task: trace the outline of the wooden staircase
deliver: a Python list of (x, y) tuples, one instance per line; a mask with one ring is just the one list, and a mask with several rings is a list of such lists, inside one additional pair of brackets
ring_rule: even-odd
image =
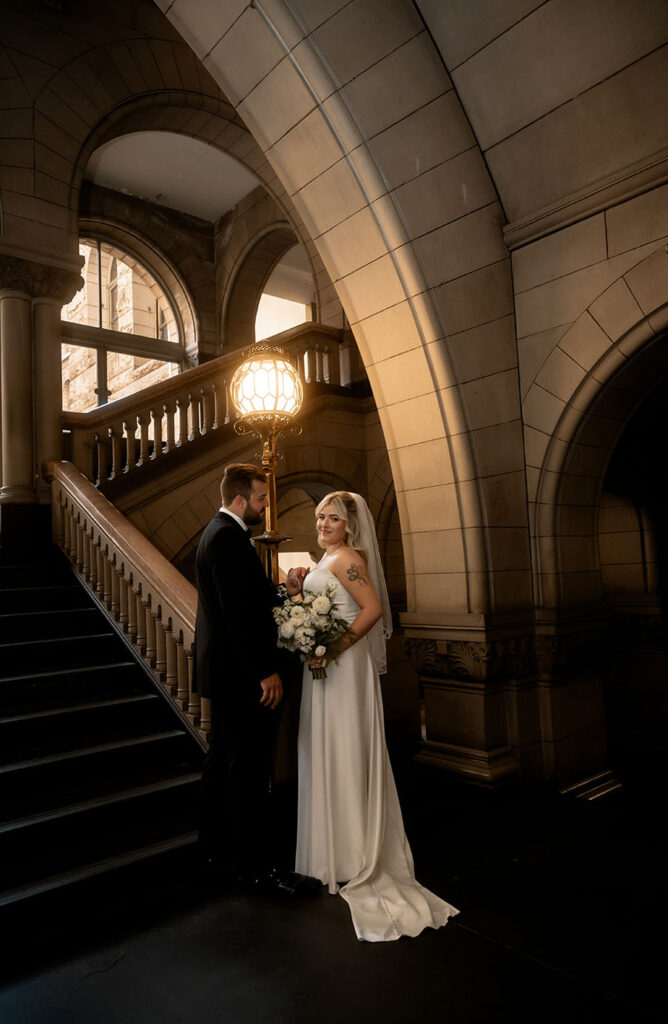
[(12, 564), (5, 552), (0, 571), (0, 908), (93, 876), (193, 844), (196, 838), (197, 790), (204, 754), (202, 745), (168, 701), (129, 642), (78, 579), (66, 559), (55, 547), (36, 563)]

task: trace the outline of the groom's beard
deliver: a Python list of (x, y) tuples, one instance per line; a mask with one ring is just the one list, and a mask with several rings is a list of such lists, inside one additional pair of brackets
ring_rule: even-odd
[(255, 526), (261, 524), (264, 519), (264, 511), (258, 513), (247, 508), (245, 509), (242, 517), (245, 524), (249, 526)]

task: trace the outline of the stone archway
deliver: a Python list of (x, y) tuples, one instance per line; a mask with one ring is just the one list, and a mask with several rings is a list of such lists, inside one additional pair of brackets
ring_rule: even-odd
[[(668, 321), (668, 259), (663, 245), (617, 279), (594, 300), (565, 333), (529, 388), (524, 402), (527, 461), (537, 466), (535, 475), (529, 475), (536, 617), (535, 651), (540, 683), (540, 733), (546, 774), (567, 781), (576, 776), (599, 773), (608, 765), (606, 714), (604, 692), (607, 613), (602, 603), (598, 541), (598, 510), (606, 471), (622, 431), (636, 410), (660, 383), (668, 378), (668, 354), (665, 344)], [(603, 785), (615, 785), (601, 776)]]
[[(529, 587), (519, 585), (519, 573), (528, 578), (525, 522), (510, 523), (495, 513), (501, 507), (518, 509), (523, 495), (523, 462), (519, 430), (509, 431), (502, 473), (495, 473), (492, 433), (497, 423), (519, 422), (515, 375), (508, 361), (507, 326), (513, 310), (508, 254), (501, 236), (499, 203), (450, 82), (419, 15), (407, 6), (388, 41), (359, 37), (353, 64), (330, 53), (325, 61), (312, 28), (328, 17), (323, 5), (273, 4), (270, 11), (258, 2), (238, 15), (221, 8), (204, 31), (197, 11), (168, 8), (166, 14), (189, 41), (244, 120), (300, 212), (341, 299), (369, 374), (391, 460), (406, 551), (411, 612), (437, 615), (481, 613), (529, 599)], [(437, 166), (450, 182), (429, 210), (420, 203), (422, 176)], [(482, 385), (457, 356), (477, 349), (479, 360), (494, 368)], [(503, 576), (491, 587), (490, 570), (503, 559), (506, 574), (513, 569), (518, 587), (503, 587)], [(514, 544), (516, 564), (509, 565), (507, 537), (510, 525), (525, 535)], [(426, 524), (428, 534), (438, 534), (430, 561), (424, 558)], [(443, 140), (423, 155), (419, 148), (427, 138)], [(203, 42), (214, 32), (218, 41), (210, 53)], [(492, 385), (501, 399), (492, 407), (487, 399)], [(475, 254), (462, 240), (476, 232)], [(477, 187), (456, 189), (462, 175)], [(244, 67), (230, 57), (243, 49)]]
[(255, 342), (255, 319), (260, 298), (265, 284), (274, 268), (284, 254), (297, 243), (298, 239), (288, 224), (279, 224), (264, 230), (250, 241), (237, 262), (237, 269), (232, 278), (230, 288), (223, 302), (221, 339), (223, 352), (247, 346)]
[(538, 607), (552, 608), (597, 602), (600, 592), (595, 547), (597, 502), (605, 471), (619, 435), (637, 407), (668, 373), (664, 333), (668, 327), (668, 254), (662, 245), (624, 274), (595, 299), (566, 332), (528, 390), (524, 403), (527, 462), (539, 469), (529, 483), (529, 501), (533, 504), (532, 537), (534, 556), (535, 601)]

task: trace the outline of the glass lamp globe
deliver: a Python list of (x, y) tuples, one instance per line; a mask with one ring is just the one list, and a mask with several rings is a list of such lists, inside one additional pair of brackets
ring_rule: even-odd
[(235, 372), (230, 385), (231, 398), (240, 415), (251, 422), (260, 422), (274, 417), (278, 423), (288, 422), (298, 413), (303, 401), (303, 386), (297, 370), (286, 357), (282, 349), (260, 342), (247, 351), (247, 357)]

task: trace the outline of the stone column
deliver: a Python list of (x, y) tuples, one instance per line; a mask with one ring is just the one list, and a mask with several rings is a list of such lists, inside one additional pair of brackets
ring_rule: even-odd
[(31, 297), (27, 291), (3, 288), (0, 291), (0, 386), (2, 397), (2, 484), (0, 488), (0, 503), (25, 504), (36, 501), (33, 455), (32, 339), (31, 334)]
[(33, 508), (40, 502), (49, 503), (49, 489), (42, 476), (43, 462), (61, 456), (60, 311), (84, 282), (76, 272), (3, 255), (0, 259), (0, 405), (1, 409), (0, 472), (0, 520), (4, 544), (33, 542), (43, 532), (47, 519)]
[(43, 467), (48, 462), (62, 457), (62, 428), (61, 424), (62, 402), (61, 373), (61, 316), (62, 302), (58, 299), (41, 296), (33, 299), (34, 365), (35, 435), (35, 477), (38, 501), (50, 502), (50, 489), (42, 474)]

